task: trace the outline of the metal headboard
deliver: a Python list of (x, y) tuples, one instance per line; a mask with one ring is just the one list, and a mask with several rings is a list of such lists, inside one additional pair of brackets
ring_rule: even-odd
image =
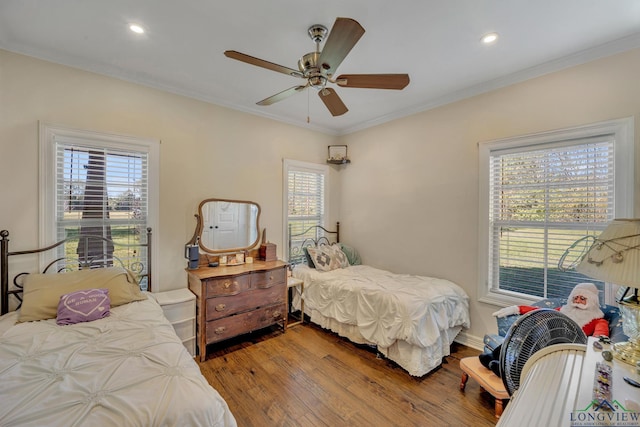
[(292, 234), (292, 225), (289, 224), (288, 240), (289, 254), (288, 262), (291, 265), (306, 263), (306, 259), (303, 248), (308, 247), (315, 247), (324, 244), (330, 244), (332, 243), (330, 239), (327, 235), (335, 235), (335, 243), (340, 243), (340, 222), (336, 222), (336, 227), (335, 231), (331, 231), (319, 225), (309, 227), (300, 233)]
[(123, 260), (111, 253), (89, 253), (88, 249), (83, 257), (58, 257), (45, 266), (41, 273), (46, 273), (54, 268), (58, 272), (82, 269), (106, 267), (116, 265), (124, 267), (135, 273), (140, 285), (146, 281), (146, 290), (151, 292), (152, 280), (151, 248), (152, 238), (152, 229), (147, 227), (146, 243), (132, 244), (119, 243), (101, 236), (93, 235), (79, 235), (67, 238), (47, 247), (32, 250), (9, 252), (9, 232), (5, 230), (0, 231), (0, 303), (1, 307), (0, 314), (6, 314), (9, 309), (9, 295), (13, 295), (19, 302), (18, 308), (22, 302), (22, 276), (30, 273), (24, 272), (17, 274), (13, 279), (14, 289), (9, 290), (9, 257), (13, 256), (43, 253), (55, 249), (68, 242), (78, 241), (78, 245), (83, 245), (87, 248), (96, 247), (92, 245), (98, 244), (102, 247), (106, 246), (112, 248), (146, 248), (146, 263), (139, 261), (129, 262), (126, 266)]

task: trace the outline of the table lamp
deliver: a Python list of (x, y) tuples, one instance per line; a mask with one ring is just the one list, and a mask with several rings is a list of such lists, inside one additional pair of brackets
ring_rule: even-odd
[(640, 285), (640, 219), (614, 219), (597, 238), (582, 259), (576, 270), (581, 273), (594, 279), (600, 280), (627, 287), (619, 302), (619, 307), (623, 321), (623, 332), (629, 337), (629, 341), (613, 344), (612, 354), (618, 359), (635, 366), (640, 360), (640, 301), (638, 297), (638, 289)]

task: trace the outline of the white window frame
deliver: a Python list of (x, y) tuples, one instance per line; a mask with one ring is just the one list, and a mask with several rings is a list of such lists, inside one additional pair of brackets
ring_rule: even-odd
[[(581, 126), (479, 143), (479, 243), (478, 280), (477, 293), (479, 301), (500, 306), (505, 306), (517, 304), (528, 304), (540, 299), (537, 297), (523, 298), (492, 290), (489, 275), (489, 253), (490, 171), (490, 156), (493, 151), (530, 147), (536, 145), (542, 146), (577, 139), (607, 135), (612, 135), (614, 140), (614, 163), (615, 167), (614, 176), (615, 184), (614, 207), (614, 218), (633, 217), (634, 195), (634, 122), (632, 117)], [(605, 297), (605, 303), (612, 303), (614, 299), (612, 287), (608, 285)]]
[(329, 176), (330, 168), (326, 165), (288, 159), (283, 159), (283, 246), (284, 250), (283, 257), (288, 260), (290, 251), (289, 245), (288, 226), (289, 219), (288, 214), (288, 177), (290, 171), (301, 171), (322, 174), (324, 177), (324, 214), (321, 221), (321, 226), (325, 227), (329, 208)]
[[(40, 169), (39, 186), (39, 238), (40, 248), (57, 242), (56, 208), (56, 150), (55, 137), (81, 140), (83, 145), (124, 150), (143, 151), (148, 153), (148, 207), (147, 226), (152, 228), (153, 240), (151, 251), (152, 261), (152, 275), (155, 279), (152, 285), (154, 290), (161, 289), (158, 278), (159, 234), (159, 186), (160, 144), (159, 140), (120, 135), (77, 129), (41, 122), (39, 126), (39, 165)], [(47, 265), (49, 261), (44, 253), (39, 259), (42, 268)]]

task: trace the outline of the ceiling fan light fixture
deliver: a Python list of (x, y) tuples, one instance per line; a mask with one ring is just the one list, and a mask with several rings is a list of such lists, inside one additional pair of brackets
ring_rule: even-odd
[(318, 76), (310, 76), (308, 80), (311, 87), (319, 91), (323, 90), (325, 88), (327, 81), (326, 77), (325, 77), (321, 75), (316, 75)]

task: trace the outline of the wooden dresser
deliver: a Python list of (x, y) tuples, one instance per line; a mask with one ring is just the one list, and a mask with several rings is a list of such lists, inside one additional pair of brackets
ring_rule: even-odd
[(284, 318), (287, 314), (286, 301), (286, 273), (287, 263), (280, 261), (257, 261), (253, 263), (233, 266), (201, 267), (195, 270), (188, 270), (189, 289), (196, 295), (196, 319), (197, 327), (196, 340), (198, 347), (200, 361), (206, 361), (207, 345), (221, 341), (278, 323), (284, 324)]

